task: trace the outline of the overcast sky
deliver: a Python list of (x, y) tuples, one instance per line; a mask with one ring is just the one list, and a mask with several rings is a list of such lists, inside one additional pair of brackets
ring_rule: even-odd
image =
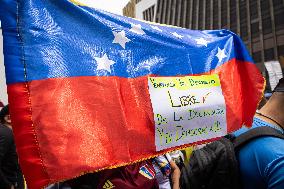
[(83, 3), (89, 6), (90, 6), (101, 9), (108, 11), (113, 13), (122, 15), (122, 10), (125, 5), (130, 1), (128, 0), (76, 0)]

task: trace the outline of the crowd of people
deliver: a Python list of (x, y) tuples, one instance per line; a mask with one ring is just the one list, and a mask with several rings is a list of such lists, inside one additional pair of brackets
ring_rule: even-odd
[[(253, 120), (252, 128), (243, 127), (230, 135), (233, 146), (233, 150), (237, 164), (237, 170), (235, 175), (225, 175), (224, 167), (231, 162), (225, 159), (223, 154), (228, 153), (224, 151), (225, 147), (220, 148), (220, 142), (199, 147), (191, 153), (192, 148), (188, 148), (183, 150), (179, 150), (150, 159), (114, 169), (104, 170), (99, 172), (86, 174), (77, 178), (60, 183), (50, 185), (47, 189), (93, 189), (100, 188), (107, 189), (114, 188), (169, 189), (189, 188), (192, 189), (198, 188), (211, 189), (218, 187), (218, 189), (240, 188), (247, 189), (284, 189), (284, 94), (284, 78), (282, 78), (274, 89), (271, 97), (267, 100), (262, 100)], [(24, 179), (18, 161), (13, 135), (11, 122), (8, 104), (1, 109), (0, 116), (0, 189), (21, 189), (25, 188)], [(260, 127), (273, 129), (268, 133), (262, 133), (259, 129), (254, 137), (239, 147), (234, 149), (237, 146), (235, 141)], [(236, 177), (238, 184), (234, 186), (229, 177)], [(212, 155), (218, 152), (219, 155), (213, 158)], [(225, 169), (233, 169), (233, 166), (229, 166)], [(204, 162), (207, 162), (208, 167), (204, 166)], [(207, 153), (210, 149), (213, 153)], [(213, 163), (208, 161), (212, 159)]]

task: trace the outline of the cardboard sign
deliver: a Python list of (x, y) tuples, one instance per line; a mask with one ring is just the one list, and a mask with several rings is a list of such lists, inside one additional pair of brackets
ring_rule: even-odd
[(204, 75), (200, 76), (172, 77), (149, 77), (148, 81), (150, 96), (154, 114), (155, 124), (155, 142), (157, 151), (186, 144), (218, 137), (227, 134), (226, 117), (226, 108), (223, 94), (218, 75)]

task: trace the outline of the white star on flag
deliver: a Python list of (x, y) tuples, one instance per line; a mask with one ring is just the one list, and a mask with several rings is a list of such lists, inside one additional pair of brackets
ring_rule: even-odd
[(140, 24), (135, 25), (137, 24), (131, 24), (132, 29), (131, 27), (130, 31), (140, 35), (144, 35), (145, 33), (142, 29)]
[(122, 46), (125, 50), (125, 45), (126, 43), (132, 41), (125, 36), (125, 32), (124, 31), (118, 32), (113, 31), (113, 34), (115, 38), (114, 39), (112, 43), (117, 43), (121, 45), (121, 48)]
[(162, 31), (159, 27), (155, 26), (151, 26), (153, 29), (158, 31), (162, 32)]
[(95, 59), (97, 63), (97, 70), (108, 70), (106, 71), (111, 72), (110, 66), (114, 64), (115, 62), (109, 59), (105, 53), (101, 58), (97, 57), (95, 57)]
[(225, 47), (224, 49), (220, 49), (218, 46), (218, 52), (215, 56), (217, 57), (219, 61), (217, 62), (221, 62), (223, 58), (226, 58), (227, 56), (225, 53)]
[(184, 36), (177, 34), (179, 33), (173, 32), (175, 33), (171, 33), (176, 37), (182, 39), (183, 37)]
[(208, 45), (209, 41), (207, 41), (203, 38), (197, 38), (199, 39), (195, 39), (196, 43), (199, 45), (203, 45), (207, 47), (207, 43)]

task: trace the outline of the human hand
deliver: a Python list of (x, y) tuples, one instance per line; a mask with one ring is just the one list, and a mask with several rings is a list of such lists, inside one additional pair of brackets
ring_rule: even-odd
[(172, 170), (171, 177), (173, 186), (171, 187), (174, 189), (180, 189), (179, 185), (179, 181), (181, 173), (180, 169), (179, 168), (174, 161), (170, 161), (171, 168)]

